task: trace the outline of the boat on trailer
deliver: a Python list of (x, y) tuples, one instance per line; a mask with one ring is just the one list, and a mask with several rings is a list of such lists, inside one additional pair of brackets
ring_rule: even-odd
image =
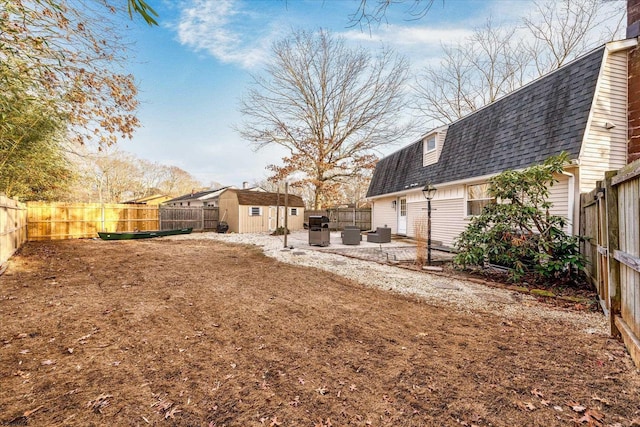
[(151, 238), (184, 234), (189, 234), (192, 232), (192, 228), (183, 228), (179, 229), (166, 230), (144, 231), (122, 232), (98, 232), (99, 237), (103, 240), (125, 240), (140, 239)]

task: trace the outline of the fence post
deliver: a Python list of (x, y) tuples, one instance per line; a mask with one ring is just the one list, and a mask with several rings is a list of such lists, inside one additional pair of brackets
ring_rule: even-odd
[(617, 175), (617, 171), (610, 171), (605, 173), (604, 187), (605, 193), (606, 213), (608, 261), (609, 307), (609, 314), (610, 334), (613, 336), (620, 336), (620, 332), (616, 326), (615, 321), (616, 315), (620, 314), (621, 308), (620, 264), (613, 256), (614, 252), (619, 249), (619, 225), (618, 202), (618, 194), (617, 187), (612, 185), (612, 178)]

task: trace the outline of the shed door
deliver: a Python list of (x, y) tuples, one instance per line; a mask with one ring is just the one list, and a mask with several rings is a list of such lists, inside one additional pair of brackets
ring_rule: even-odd
[(406, 235), (407, 231), (407, 204), (406, 197), (399, 198), (398, 206), (399, 205), (398, 211), (397, 228), (397, 234)]
[(273, 232), (276, 228), (277, 216), (277, 211), (275, 206), (269, 206), (268, 211), (268, 230), (269, 232)]

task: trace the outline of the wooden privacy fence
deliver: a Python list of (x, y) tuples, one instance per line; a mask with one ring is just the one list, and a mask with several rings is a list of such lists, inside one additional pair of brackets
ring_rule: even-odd
[(0, 265), (4, 264), (27, 240), (27, 207), (22, 203), (16, 201), (0, 194)]
[(330, 228), (341, 230), (345, 228), (345, 226), (357, 226), (362, 230), (371, 230), (371, 208), (330, 208), (332, 209), (320, 210), (305, 210), (305, 218), (304, 222), (308, 224), (308, 220), (309, 216), (315, 216), (320, 215), (329, 217), (330, 222)]
[(621, 335), (636, 365), (640, 368), (640, 195), (640, 161), (635, 161), (620, 171), (607, 173), (604, 181), (598, 183), (598, 187), (590, 193), (581, 195), (581, 234), (589, 239), (583, 247), (583, 252), (590, 262), (588, 269), (589, 276), (598, 291), (601, 306), (608, 317), (612, 335)]
[(121, 204), (76, 203), (27, 202), (28, 216), (28, 240), (31, 241), (97, 237), (97, 231), (107, 231), (111, 232), (157, 230), (159, 226), (158, 217), (158, 207), (149, 205)]
[(160, 226), (160, 230), (166, 230), (191, 227), (195, 230), (215, 230), (218, 224), (219, 208), (215, 207), (191, 207), (169, 206), (161, 206), (159, 210)]

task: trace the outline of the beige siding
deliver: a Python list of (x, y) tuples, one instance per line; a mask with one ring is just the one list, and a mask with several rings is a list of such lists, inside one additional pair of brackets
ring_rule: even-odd
[[(596, 90), (596, 95), (580, 158), (580, 192), (588, 192), (595, 188), (596, 181), (603, 179), (606, 171), (619, 169), (626, 164), (627, 124), (627, 56), (626, 51), (607, 54), (600, 76)], [(604, 123), (610, 123), (616, 126), (607, 130)]]
[(237, 197), (234, 192), (225, 192), (220, 196), (219, 203), (219, 221), (224, 221), (228, 223), (230, 232), (238, 233), (239, 227), (240, 226), (238, 217), (239, 207)]
[[(284, 206), (279, 207), (281, 213), (279, 223), (276, 222), (276, 206), (256, 206), (261, 208), (261, 214), (252, 216), (250, 213), (251, 206), (243, 205), (239, 205), (237, 196), (235, 192), (225, 192), (220, 196), (219, 203), (219, 219), (228, 223), (230, 232), (239, 233), (253, 233), (274, 231), (277, 225), (284, 227)], [(288, 208), (287, 228), (292, 231), (303, 229), (304, 217), (304, 208), (297, 207), (297, 215), (291, 215), (291, 208)]]
[(270, 212), (268, 207), (258, 206), (261, 210), (260, 215), (251, 216), (249, 211), (250, 211), (251, 206), (239, 205), (238, 210), (239, 226), (238, 233), (252, 233), (268, 231), (269, 219)]
[[(397, 207), (394, 209), (392, 202), (397, 201), (397, 197), (387, 197), (385, 198), (381, 198), (374, 201), (372, 209), (372, 229), (378, 227), (382, 227), (386, 225), (391, 228), (392, 235), (397, 233)], [(409, 229), (409, 221), (407, 224)]]

